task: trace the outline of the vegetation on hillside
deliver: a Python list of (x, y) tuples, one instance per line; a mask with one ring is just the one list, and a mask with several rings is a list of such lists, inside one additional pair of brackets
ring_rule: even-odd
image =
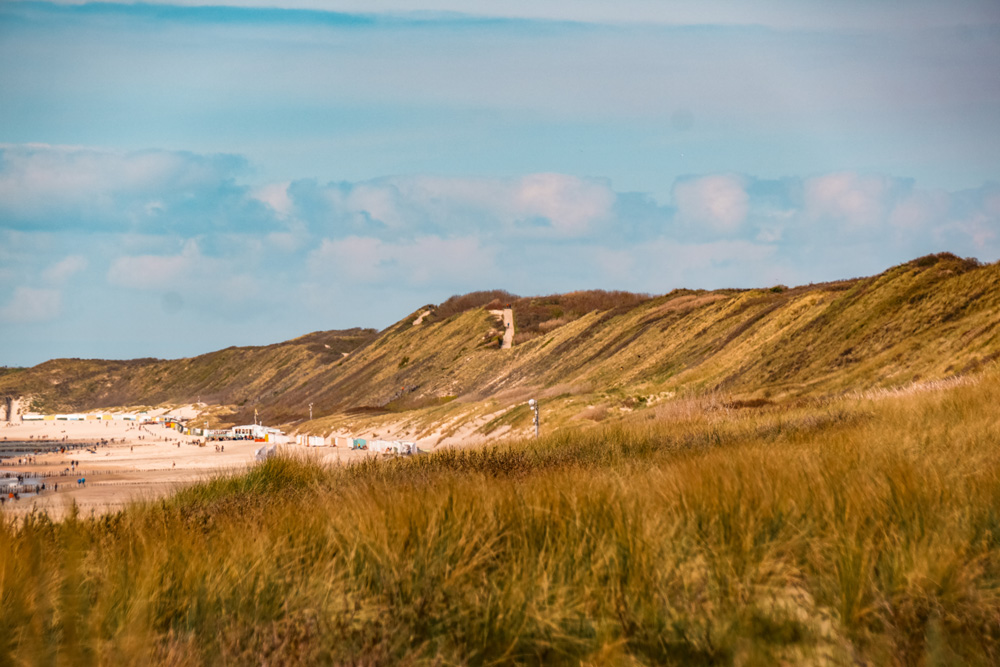
[[(169, 361), (108, 362), (61, 360), (0, 377), (0, 392), (31, 393), (45, 409), (59, 410), (200, 400), (228, 406), (215, 412), (220, 421), (244, 422), (257, 411), (271, 424), (303, 422), (312, 403), (317, 420), (303, 429), (330, 429), (333, 423), (356, 424), (381, 414), (408, 419), (425, 431), (507, 410), (530, 394), (551, 396), (548, 418), (563, 426), (585, 414), (603, 417), (650, 407), (649, 397), (722, 395), (746, 403), (836, 395), (859, 388), (888, 387), (967, 375), (1000, 356), (1000, 264), (985, 265), (944, 253), (920, 258), (871, 277), (802, 287), (707, 291), (677, 290), (661, 296), (595, 291), (541, 297), (520, 297), (501, 291), (472, 293), (420, 309), (383, 331), (324, 332), (265, 348), (232, 348), (193, 359)], [(497, 349), (502, 326), (489, 310), (513, 304), (517, 336), (512, 350)]]
[(191, 402), (220, 403), (239, 407), (249, 404), (267, 404), (277, 396), (313, 376), (318, 370), (339, 362), (349, 353), (373, 339), (377, 333), (370, 329), (353, 329), (341, 331), (315, 332), (284, 343), (255, 347), (233, 347), (196, 357), (175, 360), (141, 359), (121, 361), (59, 359), (0, 376), (0, 393), (33, 396), (35, 409), (55, 412), (85, 410), (107, 407)]
[(452, 297), (437, 307), (432, 307), (432, 321), (446, 319), (465, 312), (482, 308), (496, 310), (510, 306), (515, 317), (520, 343), (595, 311), (623, 311), (636, 306), (650, 299), (650, 295), (620, 291), (588, 290), (538, 297), (521, 297), (502, 290), (476, 292)]
[(58, 524), (36, 514), (18, 523), (0, 517), (0, 663), (231, 664), (828, 664), (996, 664), (1000, 659), (1000, 425), (994, 415), (1000, 400), (1000, 368), (993, 362), (974, 377), (929, 388), (737, 409), (702, 399), (676, 400), (609, 426), (471, 450), (450, 450), (406, 460), (372, 461), (331, 471), (284, 458), (101, 518), (72, 517)]

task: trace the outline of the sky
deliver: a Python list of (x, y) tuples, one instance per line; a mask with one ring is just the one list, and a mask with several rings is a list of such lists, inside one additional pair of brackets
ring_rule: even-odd
[(267, 345), (318, 330), (387, 326), (425, 305), (481, 288), (534, 296), (584, 289), (619, 289), (660, 295), (676, 288), (769, 287), (871, 275), (924, 254), (946, 251), (987, 262), (1000, 260), (1000, 3), (990, 0), (705, 1), (701, 0), (423, 0), (215, 0), (155, 4), (0, 2), (0, 365), (30, 366), (52, 358), (179, 358), (236, 345)]

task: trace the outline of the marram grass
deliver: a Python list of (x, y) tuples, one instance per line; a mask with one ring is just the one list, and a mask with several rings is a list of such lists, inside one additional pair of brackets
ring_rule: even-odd
[(663, 410), (657, 418), (497, 446), (326, 470), (287, 457), (188, 489), (165, 501), (136, 505), (107, 518), (72, 517), (56, 524), (42, 515), (0, 522), (0, 664), (550, 664), (998, 664), (1000, 658), (1000, 376), (995, 368), (971, 383), (876, 399), (856, 397), (789, 408)]

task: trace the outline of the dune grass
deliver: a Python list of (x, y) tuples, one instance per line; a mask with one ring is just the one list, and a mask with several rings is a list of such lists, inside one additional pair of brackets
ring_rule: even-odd
[(878, 398), (857, 397), (737, 410), (695, 402), (646, 411), (632, 421), (474, 450), (453, 450), (408, 460), (374, 461), (330, 471), (285, 457), (104, 518), (71, 517), (57, 524), (42, 516), (0, 521), (0, 664), (487, 664), (998, 664), (1000, 647), (1000, 374), (994, 365), (975, 382)]

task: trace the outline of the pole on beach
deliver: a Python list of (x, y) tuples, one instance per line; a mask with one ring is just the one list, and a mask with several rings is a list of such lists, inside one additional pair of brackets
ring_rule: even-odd
[(538, 402), (534, 399), (529, 399), (528, 403), (529, 407), (533, 410), (534, 415), (533, 417), (535, 432), (535, 438), (537, 439), (539, 436), (539, 407)]
[(312, 421), (313, 417), (313, 403), (309, 403), (309, 420)]

